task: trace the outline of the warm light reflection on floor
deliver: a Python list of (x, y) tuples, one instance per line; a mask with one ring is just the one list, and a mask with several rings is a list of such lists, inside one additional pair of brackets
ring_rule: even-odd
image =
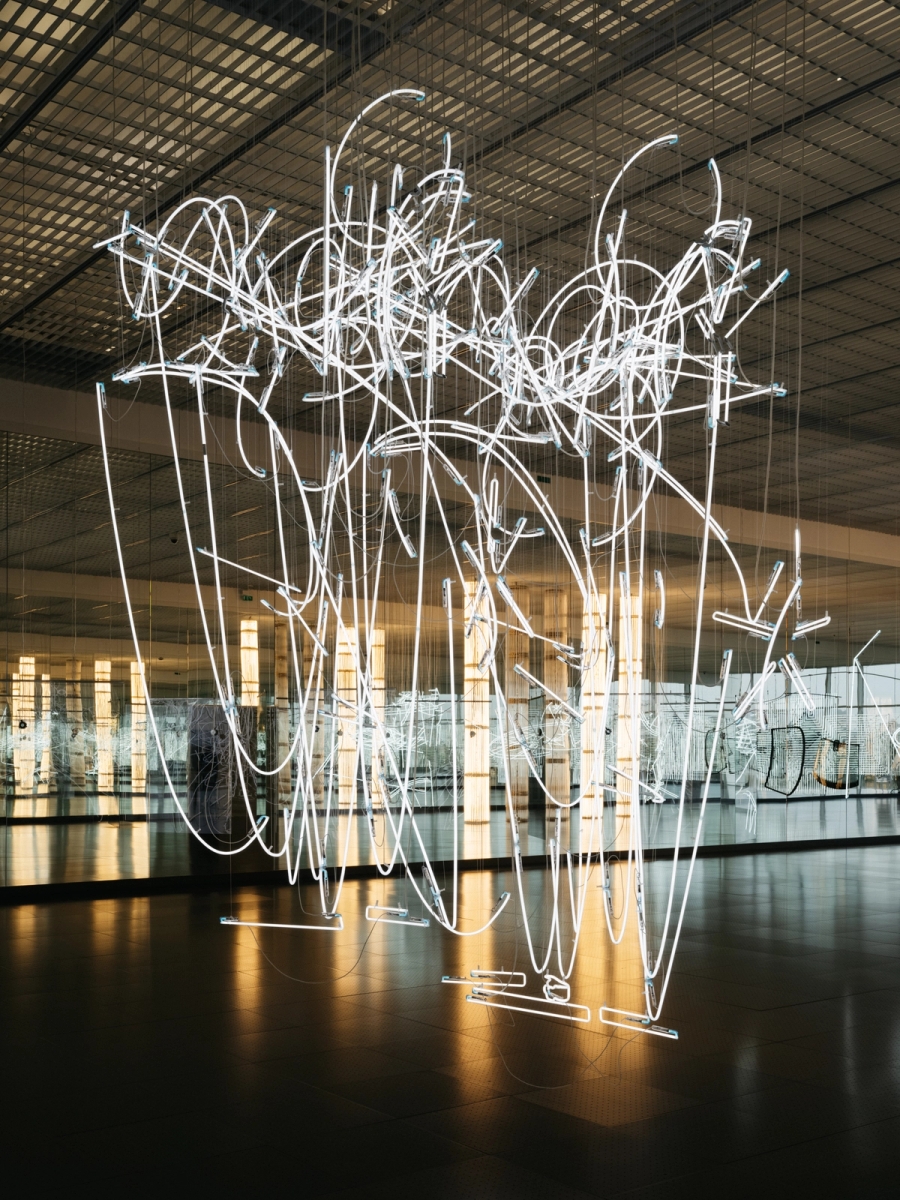
[[(286, 922), (303, 920), (319, 904), (316, 888), (280, 888), (2, 907), (0, 1041), (5, 1085), (12, 1096), (41, 1094), (41, 1105), (12, 1105), (5, 1117), (7, 1166), (29, 1165), (44, 1178), (70, 1179), (74, 1163), (87, 1163), (103, 1190), (131, 1195), (136, 1147), (154, 1147), (140, 1162), (141, 1183), (164, 1195), (167, 1179), (200, 1173), (226, 1195), (235, 1181), (251, 1196), (263, 1166), (285, 1162), (283, 1146), (312, 1146), (303, 1174), (322, 1196), (353, 1182), (349, 1195), (568, 1196), (648, 1194), (689, 1194), (768, 1195), (774, 1164), (805, 1181), (823, 1156), (830, 1184), (817, 1174), (820, 1195), (893, 1195), (900, 1096), (895, 1052), (898, 1023), (896, 887), (900, 846), (700, 860), (665, 1018), (681, 1035), (677, 1043), (599, 1024), (599, 1004), (632, 1007), (641, 990), (640, 969), (633, 938), (615, 950), (606, 935), (593, 877), (585, 881), (589, 894), (572, 998), (591, 1007), (590, 1025), (479, 1008), (466, 1002), (467, 987), (441, 984), (442, 974), (466, 975), (475, 967), (525, 970), (529, 994), (541, 989), (523, 944), (519, 901), (484, 935), (457, 939), (438, 929), (375, 925), (364, 918), (367, 904), (415, 904), (409, 879), (349, 881), (339, 901), (346, 928), (340, 936), (222, 926), (221, 915)], [(460, 924), (466, 929), (514, 882), (510, 873), (474, 872), (462, 875)], [(542, 957), (550, 937), (548, 871), (525, 872), (524, 897)], [(645, 884), (658, 914), (664, 905), (669, 865), (648, 863)], [(873, 1172), (883, 1167), (892, 1186), (868, 1187)], [(478, 1169), (486, 1161), (500, 1168), (488, 1187)], [(251, 1146), (273, 1147), (267, 1160), (247, 1158)]]

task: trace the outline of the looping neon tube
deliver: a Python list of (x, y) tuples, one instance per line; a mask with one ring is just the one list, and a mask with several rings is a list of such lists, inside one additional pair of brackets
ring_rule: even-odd
[[(504, 260), (502, 241), (467, 214), (474, 196), (444, 137), (435, 164), (409, 188), (398, 164), (380, 184), (358, 167), (353, 146), (377, 107), (423, 102), (424, 92), (402, 88), (371, 101), (351, 123), (336, 149), (325, 147), (321, 224), (275, 249), (276, 210), (255, 221), (238, 196), (192, 197), (152, 231), (124, 216), (119, 232), (101, 243), (115, 259), (124, 304), (153, 344), (145, 359), (113, 376), (122, 385), (158, 379), (166, 408), (181, 515), (216, 699), (224, 711), (253, 841), (296, 876), (304, 856), (320, 888), (323, 923), (338, 914), (355, 814), (382, 876), (400, 868), (411, 890), (410, 903), (368, 906), (370, 922), (426, 928), (432, 921), (454, 936), (475, 936), (517, 907), (532, 971), (545, 981), (542, 995), (509, 995), (503, 972), (470, 976), (468, 1002), (579, 1021), (592, 1019), (673, 1037), (659, 1022), (689, 892), (675, 900), (679, 850), (688, 849), (684, 812), (704, 621), (770, 642), (761, 682), (738, 705), (738, 718), (764, 693), (774, 638), (800, 591), (800, 577), (771, 622), (764, 616), (783, 565), (779, 563), (758, 609), (712, 507), (718, 440), (736, 406), (781, 388), (744, 378), (733, 339), (747, 317), (786, 280), (786, 271), (751, 298), (750, 220), (723, 217), (719, 170), (710, 163), (714, 219), (667, 271), (640, 258), (630, 244), (627, 210), (616, 201), (635, 164), (676, 144), (670, 132), (641, 147), (618, 173), (600, 208), (585, 268), (551, 291), (537, 266), (516, 279)], [(516, 664), (515, 675), (543, 698), (554, 721), (604, 760), (619, 603), (624, 713), (640, 711), (631, 615), (643, 609), (648, 521), (654, 494), (663, 489), (687, 502), (702, 525), (683, 776), (677, 797), (612, 765), (561, 801), (538, 779), (556, 814), (550, 845), (549, 901), (536, 916), (526, 904), (518, 821), (509, 780), (514, 755), (539, 772), (527, 732), (512, 713), (496, 652), (512, 633), (557, 654), (576, 681), (574, 700)], [(480, 916), (461, 915), (459, 870), (465, 802), (459, 779), (453, 647), (473, 638), (474, 672), (495, 694), (515, 888)], [(225, 602), (225, 577), (266, 582), (282, 604), (261, 603), (288, 626), (288, 670), (297, 717), (284, 760), (263, 770), (240, 738)], [(422, 709), (423, 618), (435, 528), (445, 537), (443, 600), (451, 679), (453, 869), (446, 890), (438, 886), (417, 807), (411, 768)], [(236, 445), (224, 449), (273, 521), (274, 555), (264, 570), (243, 563), (223, 524), (207, 448), (214, 433), (207, 404), (214, 389), (234, 400)], [(637, 922), (647, 1012), (570, 1002), (571, 983), (590, 902), (615, 946)], [(553, 559), (554, 577), (581, 598), (593, 632), (584, 648), (538, 634), (515, 592), (517, 570), (538, 551)], [(411, 581), (408, 713), (398, 736), (384, 724), (383, 667), (376, 664), (388, 573), (400, 560)], [(317, 380), (299, 403), (309, 412), (329, 411), (333, 433), (324, 480), (306, 480), (277, 416), (288, 381), (299, 369)], [(659, 921), (650, 921), (656, 898), (646, 887), (641, 801), (675, 805), (675, 855)], [(664, 465), (666, 420), (695, 413), (707, 442), (707, 487), (698, 497)], [(536, 447), (583, 485), (584, 507), (575, 544), (552, 496), (527, 465)], [(711, 540), (721, 545), (743, 599), (742, 613), (704, 612), (703, 593)], [(188, 505), (174, 411), (187, 399), (203, 445), (203, 490)], [(281, 822), (258, 822), (251, 784), (293, 767), (296, 778)], [(101, 383), (96, 393), (113, 527), (136, 654), (140, 654), (106, 444), (107, 396)], [(635, 815), (625, 847), (609, 843), (602, 807), (635, 795)], [(616, 463), (612, 518), (600, 519), (592, 496), (595, 464)], [(478, 395), (462, 417), (446, 415), (445, 385)], [(666, 580), (655, 570), (656, 629), (666, 624)], [(267, 459), (252, 460), (241, 422), (257, 426)], [(196, 306), (203, 332), (168, 319), (182, 304)], [(724, 665), (714, 741), (719, 738), (731, 657)], [(161, 738), (144, 678), (148, 722), (165, 767)], [(581, 816), (581, 841), (563, 847), (564, 825)], [(447, 482), (468, 519), (450, 516)], [(788, 654), (782, 670), (801, 685), (798, 663)], [(798, 621), (795, 639), (829, 619)], [(346, 434), (351, 412), (362, 436), (355, 445)], [(278, 928), (341, 930), (338, 922)], [(166, 785), (183, 816), (182, 802), (166, 768)], [(212, 580), (214, 606), (202, 593)], [(593, 789), (601, 804), (584, 805)]]

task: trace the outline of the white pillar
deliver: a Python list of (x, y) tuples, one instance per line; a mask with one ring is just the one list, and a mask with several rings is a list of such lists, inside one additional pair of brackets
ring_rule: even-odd
[[(607, 597), (592, 592), (584, 606), (582, 634), (583, 671), (582, 676), (582, 712), (584, 720), (581, 729), (581, 807), (582, 829), (581, 850), (586, 852), (589, 824), (593, 814), (598, 822), (603, 820), (605, 768), (605, 724), (603, 712), (607, 677), (607, 640), (605, 630)], [(595, 826), (591, 850), (599, 849), (599, 831)]]
[(50, 683), (50, 674), (42, 674), (40, 678), (41, 694), (41, 711), (40, 728), (38, 729), (37, 718), (35, 713), (35, 736), (37, 741), (39, 733), (40, 758), (38, 759), (36, 746), (36, 765), (38, 784), (38, 794), (46, 796), (55, 790), (55, 774), (52, 756), (52, 729)]
[(130, 665), (131, 727), (131, 770), (132, 814), (147, 813), (147, 709), (143, 683), (144, 662), (133, 661)]
[[(549, 794), (564, 804), (570, 803), (571, 777), (569, 735), (569, 718), (556, 702), (547, 697), (544, 727), (545, 733), (545, 785)], [(544, 590), (543, 636), (560, 644), (568, 644), (568, 593), (559, 587), (551, 587)], [(568, 701), (568, 664), (559, 658), (561, 651), (546, 640), (543, 644), (543, 683), (564, 701)], [(547, 817), (555, 820), (558, 812), (562, 820), (568, 819), (569, 809), (558, 809), (548, 801)]]
[[(508, 777), (509, 791), (515, 811), (520, 818), (527, 818), (529, 802), (529, 786), (530, 770), (528, 762), (520, 747), (515, 730), (516, 725), (527, 738), (529, 730), (529, 681), (514, 671), (517, 664), (528, 670), (530, 665), (530, 640), (525, 633), (510, 629), (506, 632), (504, 682), (507, 710), (507, 742), (509, 750)], [(527, 619), (530, 615), (530, 589), (524, 585), (513, 583), (510, 587), (519, 609)], [(512, 626), (518, 625), (518, 617), (508, 608), (507, 621)]]
[(618, 663), (619, 684), (616, 753), (618, 774), (617, 779), (617, 848), (627, 846), (630, 833), (628, 824), (635, 806), (640, 804), (639, 785), (641, 761), (640, 751), (642, 667), (642, 616), (639, 597), (625, 595), (620, 592)]
[(371, 634), (368, 658), (369, 674), (371, 691), (372, 723), (371, 780), (371, 795), (373, 802), (386, 801), (385, 787), (382, 780), (385, 770), (383, 737), (379, 730), (379, 725), (383, 724), (385, 712), (385, 631), (381, 629), (374, 629)]
[(114, 790), (113, 746), (113, 725), (111, 695), (111, 662), (107, 660), (95, 660), (94, 669), (94, 691), (97, 781), (100, 813), (114, 812), (115, 802), (111, 794)]
[(67, 741), (70, 787), (83, 790), (85, 786), (85, 762), (83, 712), (81, 686), (82, 664), (79, 660), (69, 659), (66, 668), (66, 689)]
[(35, 658), (30, 656), (24, 656), (19, 658), (19, 673), (13, 673), (12, 683), (13, 756), (16, 796), (32, 796), (34, 789), (35, 755)]
[(241, 705), (257, 709), (259, 703), (259, 676), (258, 622), (254, 619), (241, 619)]
[(339, 703), (337, 707), (338, 791), (339, 806), (347, 809), (357, 801), (358, 723), (356, 708), (358, 696), (357, 675), (359, 658), (357, 632), (355, 628), (339, 625), (337, 637), (336, 670), (336, 693), (339, 700), (345, 700), (352, 708)]
[[(488, 823), (490, 815), (490, 706), (489, 675), (487, 669), (478, 669), (488, 645), (484, 624), (476, 619), (471, 625), (468, 638), (464, 637), (464, 786), (463, 793), (465, 822), (472, 824)], [(466, 581), (465, 593), (464, 628), (469, 626), (478, 585), (476, 581)], [(479, 611), (483, 610), (484, 600), (479, 603)]]
[[(275, 622), (274, 679), (275, 731), (275, 760), (273, 766), (284, 761), (290, 748), (289, 678), (288, 659), (288, 649), (289, 633), (287, 622), (276, 617)], [(282, 769), (277, 778), (276, 799), (278, 811), (290, 806), (292, 792), (291, 787), (291, 765), (289, 761)]]
[[(312, 778), (312, 793), (317, 807), (321, 807), (324, 797), (325, 786), (324, 757), (326, 719), (321, 715), (322, 700), (320, 678), (322, 667), (322, 658), (308, 634), (304, 634), (302, 646), (302, 685), (305, 691), (302, 713), (305, 717), (310, 758), (309, 768)], [(301, 792), (303, 798), (309, 794), (304, 786)]]

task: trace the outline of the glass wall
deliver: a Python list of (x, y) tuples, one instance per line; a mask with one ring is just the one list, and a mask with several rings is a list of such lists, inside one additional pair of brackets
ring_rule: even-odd
[[(210, 820), (230, 848), (249, 835), (249, 820), (267, 817), (269, 830), (283, 829), (283, 812), (297, 792), (296, 768), (242, 784), (223, 710), (206, 698), (153, 698), (148, 715), (140, 689), (96, 671), (94, 680), (53, 679), (29, 671), (26, 661), (0, 700), (0, 753), (5, 791), (3, 884), (111, 878), (222, 869), (224, 863), (199, 850), (186, 825)], [(788, 692), (765, 701), (762, 722), (755, 706), (738, 722), (730, 714), (755, 677), (731, 677), (719, 742), (714, 747), (719, 687), (699, 687), (690, 747), (685, 740), (690, 695), (684, 683), (643, 683), (641, 707), (641, 833), (646, 850), (670, 851), (676, 840), (682, 769), (686, 801), (679, 845), (691, 847), (698, 833), (703, 846), (780, 843), (900, 834), (900, 757), (897, 750), (899, 665), (885, 665), (856, 676), (845, 668), (809, 673), (810, 697)], [(383, 728), (393, 770), (385, 774), (385, 801), (399, 812), (405, 782), (425, 845), (437, 859), (450, 850), (454, 820), (454, 760), (460, 808), (465, 727), (463, 702), (437, 690), (425, 693), (387, 692)], [(371, 861), (366, 799), (372, 795), (373, 730), (361, 730), (355, 793), (339, 786), (340, 749), (348, 718), (335, 705), (317, 710), (312, 734), (319, 836), (348, 843), (350, 864)], [(492, 697), (490, 723), (491, 820), (479, 836), (478, 854), (508, 855), (511, 850), (506, 763), (527, 754), (541, 775), (548, 755), (563, 742), (568, 753), (572, 800), (581, 794), (581, 722), (548, 706), (543, 692), (531, 688), (524, 748), (511, 743), (506, 757), (496, 699)], [(301, 715), (295, 703), (283, 710), (287, 728), (278, 736), (279, 709), (263, 695), (259, 704), (240, 706), (240, 729), (246, 752), (264, 770), (275, 771), (278, 747), (293, 741)], [(605, 835), (608, 846), (615, 839), (618, 693), (614, 684), (607, 711)], [(544, 855), (552, 827), (534, 786), (526, 816), (518, 811), (523, 854)], [(232, 865), (238, 871), (284, 867), (252, 845)], [(568, 845), (578, 849), (580, 823), (572, 820)], [(582, 697), (570, 688), (567, 702), (577, 714)]]

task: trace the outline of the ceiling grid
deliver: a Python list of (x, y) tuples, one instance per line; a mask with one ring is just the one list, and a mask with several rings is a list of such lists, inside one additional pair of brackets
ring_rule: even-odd
[[(623, 159), (641, 141), (678, 128), (680, 147), (653, 155), (625, 200), (642, 253), (664, 264), (701, 234), (709, 199), (707, 159), (717, 155), (727, 205), (751, 215), (766, 279), (786, 265), (792, 274), (772, 313), (748, 322), (739, 339), (743, 370), (784, 380), (788, 398), (735, 411), (723, 448), (722, 502), (789, 512), (796, 501), (793, 456), (799, 402), (801, 507), (814, 519), (849, 521), (883, 532), (900, 532), (900, 503), (892, 490), (900, 449), (894, 418), (900, 359), (900, 12), (886, 0), (705, 0), (654, 0), (610, 6), (589, 2), (308, 2), (274, 0), (8, 1), (0, 9), (0, 187), (0, 375), (9, 380), (85, 387), (141, 354), (141, 337), (120, 311), (111, 261), (91, 245), (111, 232), (126, 207), (151, 219), (196, 190), (213, 196), (235, 191), (256, 211), (277, 207), (273, 246), (319, 222), (323, 130), (332, 141), (365, 99), (399, 84), (422, 84), (429, 98), (419, 109), (374, 113), (354, 148), (367, 175), (384, 180), (395, 162), (424, 163), (438, 155), (445, 128), (475, 187), (475, 210), (486, 232), (498, 231), (519, 272), (538, 266), (545, 290), (582, 264), (597, 200)], [(6, 565), (25, 554), (32, 569), (67, 570), (66, 539), (77, 541), (79, 569), (109, 570), (109, 536), (101, 526), (105, 495), (77, 504), (78, 483), (99, 470), (99, 459), (88, 451), (54, 473), (57, 501), (31, 481), (23, 491), (29, 510), (8, 512)], [(131, 554), (165, 560), (171, 484), (163, 464), (152, 467), (154, 520), (137, 521)], [(669, 426), (667, 452), (688, 480), (703, 467), (692, 422)], [(35, 442), (12, 441), (9, 478), (43, 453)], [(266, 514), (252, 513), (234, 536), (262, 537)], [(150, 464), (124, 458), (118, 467), (134, 475), (137, 498)], [(319, 418), (296, 406), (293, 423), (312, 429)], [(796, 393), (800, 320), (803, 331), (802, 395)], [(169, 567), (183, 579), (185, 562), (173, 551)], [(307, 387), (299, 372), (288, 393), (299, 397)], [(764, 482), (771, 416), (771, 472)], [(173, 319), (189, 323), (197, 314), (184, 308)]]

